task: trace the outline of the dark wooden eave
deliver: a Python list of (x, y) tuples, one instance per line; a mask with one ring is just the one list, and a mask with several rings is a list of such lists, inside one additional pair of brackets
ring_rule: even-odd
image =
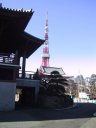
[(19, 10), (12, 9), (6, 8), (2, 8), (1, 6), (0, 11), (0, 26), (1, 28), (3, 24), (4, 26), (3, 27), (4, 31), (6, 29), (10, 29), (21, 32), (22, 30), (23, 32), (26, 27), (34, 12), (33, 13), (32, 9), (29, 11), (24, 11), (23, 9)]
[[(23, 51), (26, 50), (26, 58), (27, 58), (33, 53), (43, 44), (45, 40), (43, 40), (34, 36), (29, 34), (26, 32), (25, 31), (22, 35), (22, 39), (21, 37), (22, 41), (20, 42), (22, 42), (21, 46), (22, 46), (20, 49), (21, 53), (22, 51), (21, 55), (23, 56)], [(22, 49), (22, 50), (21, 51), (21, 49)]]
[(42, 40), (29, 34), (24, 31), (27, 25), (33, 14), (32, 8), (30, 11), (24, 11), (23, 9), (19, 10), (16, 10), (12, 9), (14, 10), (7, 8), (2, 8), (1, 6), (0, 11), (0, 53), (13, 53), (11, 52), (15, 53), (17, 49), (19, 51), (19, 55), (21, 58), (26, 50), (26, 58), (27, 58), (39, 48), (44, 42), (44, 40)]

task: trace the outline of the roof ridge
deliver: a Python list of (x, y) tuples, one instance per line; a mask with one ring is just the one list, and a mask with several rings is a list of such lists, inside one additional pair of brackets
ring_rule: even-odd
[(32, 9), (26, 10), (22, 9), (24, 8), (19, 9), (15, 9), (4, 7), (1, 6), (0, 9), (4, 9), (10, 11), (20, 12), (24, 12), (28, 13), (26, 12), (30, 13), (31, 12), (32, 13), (33, 12)]

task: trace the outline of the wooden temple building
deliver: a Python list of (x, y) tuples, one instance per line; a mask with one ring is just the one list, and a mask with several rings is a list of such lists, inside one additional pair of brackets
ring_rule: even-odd
[[(31, 104), (33, 102), (32, 100), (36, 101), (38, 90), (39, 83), (38, 80), (34, 80), (31, 75), (33, 74), (31, 74), (30, 73), (28, 78), (26, 78), (26, 68), (25, 70), (26, 64), (26, 58), (30, 57), (44, 42), (44, 40), (38, 38), (31, 35), (24, 31), (34, 12), (33, 13), (32, 8), (30, 11), (26, 11), (22, 9), (21, 10), (17, 10), (13, 9), (5, 8), (1, 6), (0, 9), (0, 111), (14, 110), (15, 108), (15, 98), (16, 90), (17, 88), (21, 88), (23, 91), (24, 92), (22, 97), (21, 100), (23, 102), (27, 102)], [(20, 66), (20, 60), (21, 56), (23, 58), (22, 61), (22, 66)], [(21, 69), (21, 75), (19, 72)], [(34, 59), (33, 62), (34, 64)], [(29, 99), (30, 101), (27, 100)]]

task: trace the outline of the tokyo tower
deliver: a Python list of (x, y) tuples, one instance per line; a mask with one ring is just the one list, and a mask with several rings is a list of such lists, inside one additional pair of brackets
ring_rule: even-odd
[(43, 49), (42, 62), (42, 66), (44, 66), (48, 67), (49, 65), (49, 59), (50, 57), (49, 52), (49, 48), (48, 35), (48, 12), (46, 18), (45, 31), (45, 40)]

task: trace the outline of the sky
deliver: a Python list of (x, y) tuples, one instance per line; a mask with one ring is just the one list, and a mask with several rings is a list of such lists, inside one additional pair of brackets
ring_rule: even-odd
[[(28, 10), (33, 9), (34, 13), (25, 30), (28, 33), (41, 39), (44, 39), (44, 33), (46, 17), (46, 13), (48, 10), (48, 17), (49, 37), (49, 46), (50, 58), (49, 62), (51, 67), (61, 67), (64, 71), (66, 75), (76, 76), (81, 74), (85, 77), (91, 76), (91, 74), (96, 74), (96, 0), (0, 0), (0, 3), (1, 1), (3, 7), (6, 7), (14, 9), (19, 9), (23, 8), (24, 10)], [(26, 68), (27, 71), (36, 71), (37, 68), (39, 68), (42, 62), (42, 58), (43, 44), (40, 48), (27, 59)]]

